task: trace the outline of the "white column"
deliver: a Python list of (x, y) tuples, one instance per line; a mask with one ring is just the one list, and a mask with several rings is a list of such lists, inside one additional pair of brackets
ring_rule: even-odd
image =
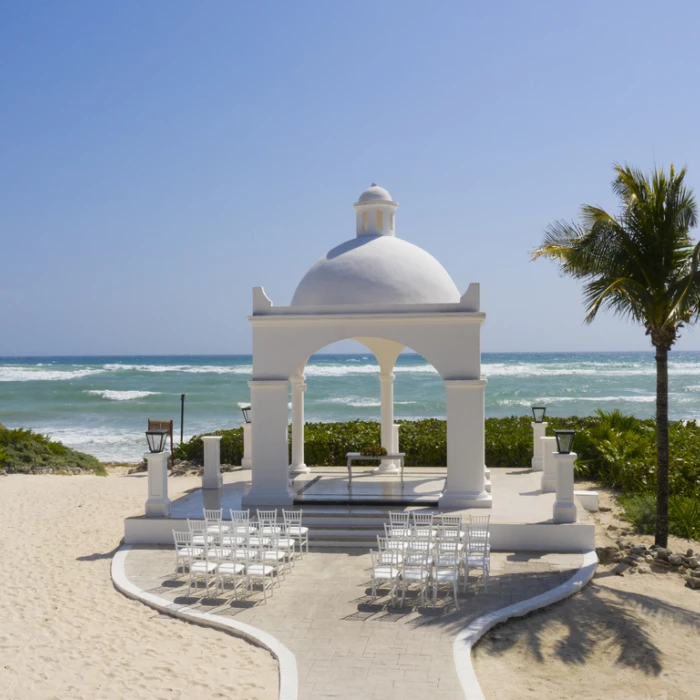
[(574, 463), (577, 457), (576, 453), (564, 454), (555, 453), (553, 454), (557, 477), (556, 486), (556, 498), (553, 509), (553, 518), (555, 523), (573, 523), (577, 521), (577, 515), (576, 506), (574, 500)]
[(148, 453), (144, 455), (147, 461), (148, 477), (148, 497), (145, 506), (145, 513), (146, 517), (157, 517), (166, 518), (170, 517), (171, 511), (171, 502), (168, 497), (167, 480), (167, 464), (169, 452), (166, 451), (158, 453)]
[(220, 468), (220, 445), (222, 436), (202, 436), (203, 443), (204, 461), (202, 484), (202, 489), (220, 489), (223, 484), (223, 480)]
[(252, 423), (243, 423), (243, 432), (244, 452), (241, 465), (244, 468), (252, 468)]
[(490, 508), (492, 504), (492, 496), (485, 491), (485, 417), (484, 394), (487, 381), (483, 379), (476, 380), (445, 380), (447, 416), (447, 478), (445, 491), (439, 502), (440, 508), (449, 509), (476, 507)]
[(554, 462), (554, 454), (556, 450), (556, 438), (552, 436), (544, 436), (540, 438), (543, 461), (543, 470), (541, 480), (541, 490), (543, 493), (554, 492), (556, 488), (556, 470)]
[[(380, 381), (381, 421), (381, 444), (390, 454), (394, 449), (394, 408), (393, 385), (395, 375), (390, 372), (381, 372), (379, 377)], [(391, 460), (382, 460), (380, 466), (375, 469), (373, 473), (398, 473), (400, 468)]]
[(292, 406), (292, 463), (289, 468), (290, 474), (308, 473), (311, 471), (306, 465), (304, 461), (304, 393), (307, 388), (304, 375), (292, 375), (291, 380)]
[(399, 433), (400, 429), (400, 425), (394, 423), (392, 430), (392, 447), (391, 451), (397, 454), (400, 450), (400, 438)]
[(242, 499), (245, 508), (267, 505), (276, 506), (288, 506), (293, 504), (294, 493), (289, 486), (288, 471), (288, 414), (289, 380), (254, 380), (249, 382), (251, 393), (251, 413), (254, 418), (255, 428), (252, 432), (252, 485), (250, 491)]
[(533, 471), (543, 471), (542, 448), (541, 438), (545, 436), (548, 423), (544, 422), (540, 423), (532, 422), (531, 424), (533, 431), (533, 457), (531, 463), (531, 467)]

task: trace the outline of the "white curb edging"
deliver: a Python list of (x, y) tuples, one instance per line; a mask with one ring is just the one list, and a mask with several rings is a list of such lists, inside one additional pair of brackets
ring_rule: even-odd
[(128, 552), (132, 549), (132, 545), (123, 545), (115, 554), (112, 560), (111, 575), (115, 587), (126, 596), (140, 601), (162, 613), (199, 625), (215, 628), (246, 640), (269, 651), (277, 659), (279, 666), (279, 700), (298, 700), (298, 674), (295, 656), (288, 648), (273, 636), (255, 627), (211, 613), (202, 613), (178, 606), (166, 599), (147, 592), (130, 582), (125, 574), (125, 563)]
[(562, 600), (581, 590), (592, 578), (597, 567), (598, 561), (595, 551), (585, 552), (582, 566), (569, 580), (555, 588), (542, 594), (494, 611), (478, 618), (462, 629), (455, 639), (453, 645), (453, 657), (455, 666), (465, 697), (469, 700), (486, 700), (473, 668), (471, 657), (472, 648), (480, 638), (494, 626), (512, 617), (519, 617)]

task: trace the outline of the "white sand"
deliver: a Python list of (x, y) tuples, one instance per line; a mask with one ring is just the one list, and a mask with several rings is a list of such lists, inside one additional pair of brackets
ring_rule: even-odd
[[(700, 639), (700, 591), (688, 589), (681, 575), (669, 573), (631, 574), (620, 577), (612, 574), (613, 566), (600, 566), (594, 579), (582, 592), (563, 602), (520, 620), (509, 621), (486, 636), (474, 649), (474, 667), (486, 698), (496, 700), (517, 700), (530, 698), (592, 700), (693, 700), (700, 695), (700, 667), (697, 662)], [(613, 512), (595, 514), (597, 546), (609, 545), (630, 526), (620, 520), (616, 507)], [(699, 550), (698, 544), (671, 537), (669, 544), (674, 551)], [(630, 534), (624, 540), (652, 544), (653, 538)], [(608, 493), (601, 493), (601, 502), (612, 507), (613, 502)]]
[[(0, 619), (0, 698), (13, 700), (80, 699), (276, 698), (278, 683), (277, 663), (269, 653), (235, 637), (163, 616), (140, 603), (128, 599), (114, 589), (110, 577), (111, 558), (123, 535), (123, 517), (141, 512), (146, 495), (145, 476), (74, 477), (13, 475), (0, 478), (0, 515), (2, 522), (0, 553), (3, 610)], [(196, 476), (168, 480), (173, 497), (202, 483)]]

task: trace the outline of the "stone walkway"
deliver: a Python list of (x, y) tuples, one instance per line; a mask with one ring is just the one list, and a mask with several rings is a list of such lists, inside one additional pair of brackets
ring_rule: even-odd
[(175, 578), (173, 548), (142, 546), (129, 551), (126, 562), (126, 576), (139, 587), (183, 606), (237, 619), (274, 635), (295, 654), (299, 669), (299, 700), (317, 698), (426, 700), (464, 700), (453, 662), (453, 640), (459, 630), (476, 617), (554, 588), (569, 579), (584, 561), (581, 554), (492, 553), (492, 569), (487, 593), (477, 583), (476, 571), (471, 573), (474, 582), (459, 600), (459, 611), (443, 591), (436, 607), (422, 608), (414, 593), (403, 608), (391, 608), (388, 595), (371, 602), (371, 571), (369, 554), (354, 550), (316, 551), (304, 556), (265, 605), (258, 591), (245, 601), (234, 601), (231, 595), (217, 599), (186, 596), (187, 577)]

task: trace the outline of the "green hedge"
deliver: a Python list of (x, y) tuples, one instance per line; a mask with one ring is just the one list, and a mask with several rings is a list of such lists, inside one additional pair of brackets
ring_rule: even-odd
[(58, 442), (50, 440), (48, 437), (26, 429), (0, 429), (0, 468), (9, 473), (29, 473), (33, 468), (48, 469), (58, 472), (66, 472), (77, 469), (94, 473), (98, 475), (107, 475), (106, 469), (95, 457), (69, 448)]
[[(576, 467), (578, 477), (589, 478), (626, 493), (654, 492), (656, 462), (655, 425), (653, 420), (642, 420), (614, 411), (607, 413), (602, 412), (590, 417), (549, 418), (548, 435), (556, 429), (571, 428), (576, 430), (574, 449), (578, 455)], [(321, 466), (344, 465), (347, 451), (359, 451), (364, 445), (380, 443), (380, 426), (378, 422), (354, 420), (342, 423), (307, 423), (305, 427), (305, 459), (307, 464)], [(485, 462), (490, 467), (529, 467), (532, 456), (532, 436), (531, 419), (527, 416), (487, 419), (485, 427)], [(670, 423), (671, 492), (679, 496), (696, 497), (700, 495), (700, 428), (693, 420), (685, 423), (679, 421)], [(446, 462), (446, 424), (444, 420), (430, 419), (414, 421), (399, 421), (401, 451), (406, 452), (406, 466), (444, 466)], [(243, 455), (243, 428), (213, 433), (222, 436), (221, 457), (223, 463), (239, 465)], [(200, 435), (176, 449), (175, 456), (202, 464), (203, 447)]]

